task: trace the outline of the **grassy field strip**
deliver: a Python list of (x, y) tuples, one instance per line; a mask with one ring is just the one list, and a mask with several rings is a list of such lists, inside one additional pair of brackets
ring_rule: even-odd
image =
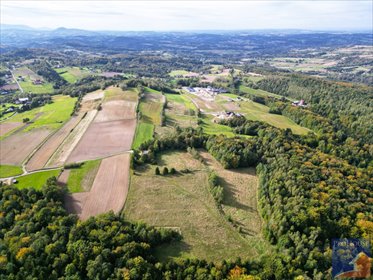
[(147, 88), (146, 87), (144, 95), (139, 101), (138, 109), (140, 114), (140, 118), (138, 119), (136, 131), (133, 143), (132, 148), (136, 149), (143, 143), (153, 138), (155, 126), (160, 126), (162, 118), (162, 108), (164, 103), (166, 99), (160, 92)]
[(83, 118), (81, 120), (69, 135), (65, 139), (61, 144), (56, 150), (54, 154), (51, 157), (46, 164), (47, 167), (51, 167), (60, 166), (64, 164), (70, 154), (78, 143), (90, 124), (93, 120), (97, 114), (97, 110), (93, 110), (86, 113), (88, 114)]
[(36, 172), (18, 177), (16, 178), (17, 182), (15, 186), (20, 189), (26, 188), (30, 188), (32, 187), (38, 190), (40, 190), (45, 184), (49, 178), (54, 176), (57, 177), (61, 171), (61, 169), (58, 169), (54, 170), (48, 170), (44, 171)]
[(284, 129), (289, 128), (296, 134), (307, 134), (310, 130), (299, 125), (285, 116), (274, 114), (269, 113), (269, 107), (261, 104), (250, 101), (240, 102), (240, 113), (243, 113), (247, 119), (251, 120), (255, 120), (262, 121), (279, 128)]
[(289, 100), (290, 101), (294, 101), (294, 99), (293, 99), (276, 94), (259, 89), (255, 89), (242, 85), (239, 88), (240, 91), (247, 94), (251, 94), (262, 97), (267, 97), (267, 96), (276, 98), (280, 99), (284, 98)]
[(99, 160), (95, 160), (84, 162), (82, 166), (78, 168), (71, 169), (68, 176), (67, 185), (70, 192), (75, 193), (73, 192), (78, 192), (89, 191), (92, 185), (100, 165), (101, 161), (100, 158)]
[(6, 165), (0, 165), (0, 178), (5, 178), (22, 174), (23, 172), (22, 168), (20, 166)]

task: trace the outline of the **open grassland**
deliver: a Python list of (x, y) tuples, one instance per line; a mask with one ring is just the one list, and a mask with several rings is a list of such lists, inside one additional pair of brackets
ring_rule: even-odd
[(199, 151), (206, 165), (211, 169), (215, 171), (219, 178), (219, 184), (224, 188), (224, 198), (222, 204), (222, 209), (226, 216), (230, 217), (232, 222), (242, 235), (246, 237), (258, 251), (265, 253), (269, 248), (268, 244), (261, 235), (261, 231), (263, 222), (257, 209), (258, 199), (258, 187), (259, 183), (256, 175), (255, 168), (243, 168), (232, 170), (224, 169), (218, 161), (208, 153), (204, 151)]
[(181, 94), (165, 94), (166, 98), (168, 102), (173, 102), (184, 105), (186, 108), (187, 109), (195, 110), (197, 109), (193, 102), (185, 96)]
[(74, 83), (83, 78), (91, 74), (91, 73), (87, 68), (73, 67), (65, 67), (63, 68), (59, 68), (55, 69), (56, 72), (69, 83)]
[(0, 165), (0, 178), (4, 178), (19, 175), (23, 173), (23, 172), (22, 168), (20, 166), (8, 165)]
[(84, 162), (82, 166), (78, 168), (75, 168), (70, 170), (67, 182), (67, 186), (69, 191), (73, 193), (78, 192), (85, 192), (90, 190), (98, 170), (101, 162), (101, 160), (92, 160), (94, 161), (90, 161)]
[(192, 257), (215, 261), (220, 260), (222, 255), (227, 259), (234, 259), (238, 257), (247, 258), (254, 258), (262, 254), (261, 248), (254, 245), (255, 241), (248, 240), (233, 227), (218, 209), (208, 187), (208, 170), (206, 166), (185, 152), (166, 152), (158, 158), (158, 165), (172, 167), (180, 170), (188, 168), (191, 172), (187, 174), (179, 173), (174, 175), (162, 176), (154, 175), (154, 166), (147, 165), (139, 168), (131, 179), (130, 189), (124, 209), (124, 216), (133, 221), (139, 220), (156, 227), (172, 228), (181, 232), (184, 240), (159, 247), (156, 253), (161, 260), (180, 257)]
[(147, 89), (145, 95), (144, 93), (144, 97), (140, 100), (139, 106), (139, 110), (141, 114), (141, 118), (144, 122), (151, 123), (155, 125), (160, 125), (161, 123), (161, 115), (164, 98), (159, 92), (153, 90)]
[(17, 180), (18, 181), (15, 185), (16, 187), (20, 189), (29, 188), (34, 188), (38, 190), (40, 190), (45, 184), (49, 178), (54, 177), (52, 176), (58, 177), (59, 174), (61, 170), (59, 169), (57, 170), (51, 170), (39, 172), (34, 173), (18, 177)]
[(283, 129), (290, 128), (294, 134), (307, 134), (310, 130), (299, 125), (294, 122), (285, 116), (274, 114), (269, 113), (269, 107), (261, 104), (250, 101), (241, 101), (240, 104), (240, 113), (243, 113), (247, 119), (252, 120), (262, 121), (279, 128)]
[[(259, 89), (255, 89), (242, 85), (239, 88), (240, 91), (247, 94), (250, 94), (261, 97), (272, 97), (280, 99), (285, 97), (283, 97), (283, 96), (269, 92)], [(285, 98), (292, 101), (294, 100), (286, 97)]]
[(231, 137), (235, 136), (232, 129), (233, 128), (213, 122), (213, 116), (211, 115), (204, 114), (202, 117), (202, 122), (201, 126), (203, 129), (204, 133), (212, 135), (221, 135), (219, 134), (225, 135), (229, 137)]
[(51, 104), (47, 104), (41, 107), (34, 108), (34, 109), (17, 114), (11, 118), (5, 121), (4, 123), (12, 122), (16, 122), (21, 123), (24, 118), (28, 118), (33, 122), (25, 128), (24, 131), (28, 131), (39, 128), (44, 128), (54, 130), (62, 126), (70, 117), (74, 107), (76, 99), (69, 96), (57, 95), (53, 97), (53, 101)]
[(130, 158), (131, 156), (128, 152), (123, 154), (103, 159), (99, 167), (91, 189), (89, 192), (77, 193), (67, 195), (65, 202), (67, 210), (71, 213), (77, 214), (80, 219), (84, 220), (96, 215), (112, 211), (119, 213), (123, 207), (124, 203), (126, 200), (129, 183), (129, 174)]

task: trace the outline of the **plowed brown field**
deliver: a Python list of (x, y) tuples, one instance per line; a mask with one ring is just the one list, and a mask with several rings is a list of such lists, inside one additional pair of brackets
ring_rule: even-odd
[(89, 127), (71, 154), (67, 161), (68, 163), (77, 162), (106, 157), (130, 150), (136, 127), (136, 119), (129, 119), (127, 120), (121, 120), (106, 122), (93, 122)]
[(0, 123), (0, 136), (2, 136), (14, 129), (22, 125), (22, 123), (18, 122), (10, 122), (6, 123)]
[(129, 179), (130, 153), (123, 154), (104, 159), (102, 161), (90, 192), (70, 194), (66, 196), (65, 205), (69, 212), (77, 214), (83, 220), (96, 215), (113, 210), (116, 214), (120, 212), (125, 202), (128, 193)]
[(6, 138), (0, 142), (0, 163), (3, 164), (16, 165), (20, 165), (35, 148), (50, 134), (51, 130), (41, 129), (35, 129), (28, 132), (21, 132), (15, 133)]
[(75, 126), (78, 124), (81, 119), (81, 115), (77, 116), (73, 116), (64, 126), (48, 139), (43, 145), (32, 157), (26, 165), (26, 169), (30, 171), (40, 169), (44, 167), (49, 159)]

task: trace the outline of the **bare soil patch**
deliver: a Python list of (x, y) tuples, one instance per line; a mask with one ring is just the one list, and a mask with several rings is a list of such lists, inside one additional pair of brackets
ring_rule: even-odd
[(101, 109), (95, 119), (94, 122), (104, 122), (111, 121), (128, 119), (132, 119), (136, 117), (136, 103), (134, 102), (130, 102), (123, 100), (114, 100), (112, 101), (108, 101), (103, 104)]
[(58, 184), (63, 185), (61, 186), (66, 186), (67, 184), (70, 173), (71, 170), (69, 169), (65, 169), (60, 175), (58, 178)]
[(113, 210), (116, 214), (120, 212), (123, 206), (127, 196), (129, 183), (129, 177), (130, 155), (129, 153), (119, 155), (101, 160), (102, 161), (92, 186), (90, 192), (73, 194), (66, 197), (66, 207), (69, 212), (77, 214), (83, 220), (96, 215)]
[(96, 91), (86, 94), (82, 99), (83, 104), (84, 102), (96, 100), (101, 99), (103, 99), (104, 95), (104, 91), (100, 90), (98, 91)]
[(130, 119), (126, 120), (121, 120), (106, 122), (95, 122), (91, 124), (71, 154), (67, 161), (68, 162), (77, 162), (106, 157), (130, 150), (132, 143), (136, 127), (136, 119)]
[(12, 130), (22, 125), (22, 123), (18, 122), (9, 122), (7, 123), (0, 123), (0, 136), (2, 136), (6, 134)]
[(33, 150), (50, 134), (51, 130), (41, 129), (35, 129), (28, 132), (21, 132), (15, 133), (6, 138), (0, 142), (0, 164), (21, 165), (22, 163)]
[(26, 167), (27, 170), (35, 170), (43, 168), (53, 154), (58, 148), (64, 140), (79, 122), (81, 119), (82, 115), (77, 116), (73, 116), (69, 121), (65, 123), (63, 127), (59, 130), (46, 141), (31, 158), (27, 164)]

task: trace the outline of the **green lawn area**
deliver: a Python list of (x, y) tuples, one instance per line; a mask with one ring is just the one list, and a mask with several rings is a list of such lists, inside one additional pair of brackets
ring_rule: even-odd
[(88, 161), (83, 163), (83, 165), (79, 168), (70, 169), (70, 173), (68, 178), (67, 185), (70, 192), (75, 193), (73, 192), (78, 192), (89, 191), (93, 183), (94, 179), (96, 175), (101, 162), (101, 160), (91, 160), (93, 161)]
[(275, 114), (269, 114), (269, 107), (261, 104), (250, 101), (239, 102), (240, 106), (240, 112), (245, 114), (246, 119), (253, 120), (262, 121), (279, 128), (283, 129), (290, 128), (294, 134), (307, 134), (310, 130), (299, 125), (295, 123), (295, 122), (284, 116)]
[(137, 149), (141, 144), (153, 138), (154, 129), (154, 125), (153, 124), (140, 121), (137, 125), (134, 141), (132, 145), (133, 149)]
[(139, 101), (139, 105), (140, 119), (137, 125), (134, 141), (132, 147), (136, 149), (143, 143), (148, 140), (152, 140), (155, 127), (161, 125), (161, 115), (163, 103), (163, 95), (158, 91), (149, 88), (145, 88), (145, 93), (143, 98)]
[(34, 173), (22, 176), (17, 178), (17, 182), (18, 181), (15, 185), (17, 188), (22, 189), (27, 188), (31, 188), (31, 187), (36, 189), (39, 190), (43, 187), (49, 178), (54, 177), (52, 176), (58, 177), (59, 174), (61, 170), (59, 169), (57, 170), (52, 170)]
[(70, 83), (74, 83), (83, 78), (89, 75), (90, 75), (90, 71), (86, 68), (74, 67), (65, 67), (63, 68), (56, 68), (55, 71), (60, 74), (60, 76)]
[(29, 93), (30, 92), (36, 94), (46, 94), (51, 93), (54, 91), (53, 86), (51, 83), (45, 82), (43, 84), (39, 85), (34, 85), (30, 79), (29, 78), (25, 78), (25, 81), (19, 81), (19, 83), (21, 87), (25, 93)]
[(23, 172), (22, 168), (20, 166), (4, 165), (0, 165), (0, 178), (4, 178), (19, 175), (23, 173)]
[(204, 133), (212, 135), (218, 135), (222, 134), (230, 137), (236, 136), (235, 135), (230, 127), (216, 123), (212, 122), (213, 116), (209, 115), (203, 115), (202, 122), (203, 120), (203, 124), (201, 125), (203, 129)]
[(37, 119), (24, 130), (27, 131), (37, 128), (45, 127), (51, 129), (56, 129), (63, 125), (63, 123), (69, 119), (74, 107), (76, 99), (69, 96), (61, 95), (53, 96), (53, 103), (44, 105), (44, 106), (32, 109), (33, 110), (26, 111), (16, 115), (5, 122), (22, 122), (24, 118), (28, 118), (32, 121), (35, 117)]
[(183, 95), (179, 94), (165, 94), (165, 95), (167, 99), (168, 100), (182, 104), (188, 109), (191, 109), (197, 111), (197, 109), (196, 107), (190, 99)]
[[(136, 171), (136, 175), (131, 176), (131, 183), (123, 213), (130, 221), (142, 221), (152, 226), (160, 228), (169, 228), (179, 231), (184, 238), (180, 241), (174, 242), (157, 247), (155, 253), (158, 259), (162, 261), (169, 259), (186, 258), (198, 258), (213, 261), (221, 260), (221, 256), (228, 260), (233, 260), (240, 256), (243, 260), (249, 258), (254, 259), (268, 252), (268, 246), (260, 235), (252, 236), (250, 240), (239, 233), (219, 210), (209, 190), (208, 181), (208, 173), (210, 168), (194, 158), (190, 153), (170, 151), (158, 156), (158, 166), (162, 169), (165, 165), (169, 168), (173, 167), (178, 171), (188, 168), (190, 173), (179, 173), (175, 175), (161, 176), (154, 175), (155, 166), (148, 165), (139, 167)], [(245, 209), (249, 216), (252, 209)]]

